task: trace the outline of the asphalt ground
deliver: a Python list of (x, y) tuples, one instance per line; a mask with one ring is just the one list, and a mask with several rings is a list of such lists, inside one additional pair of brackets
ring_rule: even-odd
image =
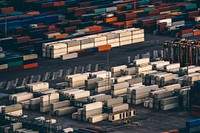
[[(71, 119), (71, 116), (62, 116), (58, 117), (54, 116), (50, 117), (56, 119), (58, 124), (65, 128), (71, 127), (75, 129), (84, 128), (90, 126), (95, 126), (100, 127), (107, 130), (110, 133), (160, 133), (165, 131), (177, 129), (186, 127), (185, 126), (186, 120), (190, 120), (195, 118), (191, 116), (190, 116), (188, 112), (184, 111), (177, 110), (165, 111), (158, 111), (150, 109), (144, 108), (144, 107), (140, 105), (141, 106), (132, 106), (132, 108), (136, 109), (136, 116), (135, 116), (131, 118), (130, 117), (131, 123), (125, 124), (121, 121), (114, 122), (104, 121), (94, 124), (89, 123)], [(24, 113), (27, 114), (31, 118), (42, 116), (46, 117), (47, 120), (48, 118), (48, 114), (41, 113), (25, 110)], [(138, 125), (134, 125), (133, 122), (137, 122), (140, 124)]]
[[(96, 64), (105, 65), (106, 63), (106, 52), (99, 52), (89, 56), (68, 60), (63, 61), (59, 59), (53, 59), (39, 58), (39, 67), (37, 68), (32, 69), (15, 71), (11, 72), (3, 73), (0, 74), (0, 81), (5, 81), (14, 80), (17, 78), (23, 78), (27, 76), (34, 75), (44, 74), (46, 72), (52, 72), (57, 71), (61, 69), (66, 69), (72, 67), (82, 66), (86, 66), (89, 64), (95, 65)], [(127, 63), (127, 57), (129, 56), (133, 58), (134, 57), (138, 54), (143, 54), (147, 52), (151, 52), (154, 50), (161, 50), (163, 41), (168, 40), (173, 40), (174, 38), (166, 36), (161, 36), (149, 34), (145, 34), (145, 42), (138, 43), (114, 48), (109, 52), (110, 66), (113, 66)]]

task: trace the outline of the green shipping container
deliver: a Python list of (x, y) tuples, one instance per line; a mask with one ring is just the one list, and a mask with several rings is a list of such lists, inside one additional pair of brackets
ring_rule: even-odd
[(155, 10), (155, 8), (144, 8), (144, 11), (150, 11)]
[(197, 5), (195, 4), (189, 4), (185, 6), (186, 11), (188, 9), (196, 9), (197, 7)]
[(132, 5), (128, 5), (127, 7), (126, 5), (126, 10), (130, 10), (134, 8), (133, 7)]
[(12, 62), (8, 63), (8, 67), (12, 67), (23, 66), (23, 61), (18, 61), (16, 62)]
[(171, 10), (171, 12), (181, 12), (181, 9), (179, 8), (177, 9)]
[(194, 33), (189, 33), (185, 34), (183, 34), (182, 33), (181, 38), (193, 37)]
[(96, 14), (101, 14), (106, 12), (106, 9), (104, 8), (100, 8), (102, 9), (95, 9), (94, 12)]
[(150, 3), (150, 0), (141, 0), (143, 1), (139, 1), (139, 6), (144, 5), (146, 5)]

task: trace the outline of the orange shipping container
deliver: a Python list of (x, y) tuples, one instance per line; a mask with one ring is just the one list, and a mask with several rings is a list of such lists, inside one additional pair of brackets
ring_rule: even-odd
[(111, 49), (111, 45), (102, 45), (104, 46), (99, 46), (98, 49), (99, 52), (104, 51), (112, 50)]
[(59, 4), (60, 2), (60, 6), (64, 6), (65, 5), (65, 1), (60, 1)]
[(200, 30), (196, 29), (192, 32), (194, 32), (194, 36), (199, 36), (200, 34)]
[(119, 19), (116, 17), (112, 17), (110, 18), (106, 18), (105, 21), (106, 23), (115, 22)]
[(33, 64), (28, 64), (23, 66), (24, 70), (25, 69), (35, 68), (38, 67), (38, 63), (31, 63)]
[(133, 19), (135, 20), (125, 21), (125, 26), (128, 27), (133, 25), (131, 24), (134, 24), (138, 22), (138, 20), (137, 19)]
[(89, 26), (91, 27), (86, 27), (91, 31), (102, 31), (102, 26)]
[(58, 7), (56, 6), (60, 6), (60, 3), (59, 2), (55, 2), (54, 1), (53, 6)]
[(69, 36), (69, 34), (65, 33), (66, 34), (57, 35), (56, 34), (55, 39), (60, 39), (65, 38)]
[(125, 24), (125, 22), (115, 22), (111, 25), (114, 27), (119, 28), (123, 28)]
[(27, 14), (32, 16), (35, 15), (39, 15), (41, 13), (38, 11), (34, 11), (32, 12), (28, 12)]

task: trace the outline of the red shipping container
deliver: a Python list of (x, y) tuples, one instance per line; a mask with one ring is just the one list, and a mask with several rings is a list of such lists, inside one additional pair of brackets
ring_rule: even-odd
[(57, 28), (53, 28), (55, 29), (48, 29), (49, 32), (61, 32), (61, 29)]
[(91, 2), (81, 2), (80, 4), (79, 2), (79, 7), (84, 7), (92, 5), (91, 4)]
[(56, 10), (51, 10), (44, 12), (48, 15), (57, 14), (59, 12)]
[(126, 21), (135, 19), (137, 17), (137, 13), (126, 13), (122, 16), (124, 21), (125, 19)]
[(92, 7), (87, 7), (86, 10), (87, 12), (92, 11), (99, 8), (97, 7), (99, 6), (90, 6)]
[(42, 3), (41, 5), (43, 8), (48, 7), (53, 7), (54, 2), (53, 4), (53, 2), (49, 2), (47, 3)]
[(60, 3), (58, 2), (53, 2), (53, 6), (56, 7), (60, 6)]
[(2, 8), (0, 9), (1, 13), (5, 14), (8, 13), (14, 12), (14, 7), (9, 7), (5, 8)]
[(92, 31), (87, 32), (85, 33), (90, 35), (100, 33), (101, 31), (94, 30)]
[(188, 18), (190, 18), (194, 16), (199, 16), (199, 11), (192, 11), (187, 13)]
[(42, 38), (38, 38), (34, 39), (31, 39), (29, 42), (30, 45), (43, 40)]
[(50, 29), (55, 29), (57, 27), (55, 25), (51, 25), (47, 28)]
[(155, 24), (155, 20), (153, 19), (150, 19), (146, 20), (142, 20), (142, 25), (144, 26), (150, 24)]
[(65, 1), (60, 1), (59, 4), (60, 2), (60, 6), (64, 6), (65, 5)]
[(77, 26), (74, 26), (70, 27), (64, 28), (64, 31), (67, 32), (71, 32), (76, 30), (77, 28)]
[(75, 9), (74, 12), (74, 16), (77, 17), (82, 15), (86, 13), (86, 8), (77, 8), (79, 9)]
[(23, 69), (27, 69), (34, 68), (38, 67), (38, 63), (34, 63), (30, 64), (27, 64), (23, 66)]
[(81, 23), (83, 21), (81, 20), (70, 20), (69, 23), (70, 26), (75, 26)]
[(17, 43), (18, 42), (23, 42), (31, 40), (30, 39), (30, 37), (28, 36), (22, 36), (24, 37), (20, 37), (16, 38)]
[(128, 6), (128, 4), (120, 4), (118, 5), (117, 6), (117, 10), (122, 10), (123, 7)]
[(159, 15), (160, 13), (161, 12), (157, 9), (153, 10), (151, 10), (149, 11), (149, 15)]
[(192, 33), (193, 32), (193, 28), (189, 29), (188, 29), (180, 31), (181, 35), (182, 34)]
[(71, 8), (67, 8), (67, 12), (71, 13), (72, 12), (76, 9), (78, 9), (78, 7), (69, 7)]
[(111, 25), (114, 27), (119, 28), (123, 28), (125, 26), (125, 22), (116, 22)]

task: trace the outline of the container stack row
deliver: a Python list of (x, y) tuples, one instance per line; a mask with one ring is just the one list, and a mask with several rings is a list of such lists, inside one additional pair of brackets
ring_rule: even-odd
[(13, 53), (9, 53), (5, 52), (2, 51), (0, 54), (1, 58), (0, 56), (0, 73), (3, 72), (14, 71), (18, 70), (34, 68), (38, 67), (38, 55), (36, 54), (27, 54), (21, 55)]
[(19, 133), (23, 133), (21, 132), (30, 133), (39, 133), (39, 131), (35, 131), (25, 128), (23, 128), (23, 124), (20, 122), (15, 122), (17, 123), (13, 123), (8, 126), (4, 129), (4, 132), (11, 132), (16, 133), (14, 132)]
[[(115, 31), (98, 34), (76, 38), (63, 40), (61, 41), (57, 41), (48, 43), (44, 43), (43, 46), (42, 50), (43, 52), (43, 57), (54, 58), (60, 58), (61, 55), (63, 60), (65, 59), (76, 58), (80, 53), (82, 51), (101, 52), (101, 51), (110, 50), (112, 46), (113, 47), (117, 47), (132, 44), (145, 41), (144, 40), (144, 30), (136, 28), (128, 28), (130, 29), (120, 30), (115, 30)], [(79, 54), (72, 54), (70, 53), (75, 53), (77, 52)]]
[(131, 66), (124, 65), (116, 66), (111, 68), (111, 71), (106, 71), (104, 70), (79, 74), (67, 75), (65, 79), (65, 87), (59, 89), (53, 88), (46, 82), (39, 82), (28, 84), (21, 90), (22, 92), (10, 95), (9, 98), (10, 103), (17, 106), (20, 105), (21, 108), (16, 110), (12, 110), (9, 112), (21, 111), (22, 108), (30, 110), (36, 110), (45, 113), (50, 111), (54, 115), (60, 116), (67, 115), (71, 115), (73, 119), (94, 123), (105, 120), (114, 121), (129, 118), (135, 116), (135, 110), (129, 107), (131, 105), (137, 105), (144, 104), (144, 107), (159, 110), (166, 110), (189, 107), (190, 103), (192, 106), (192, 115), (199, 115), (198, 83), (200, 79), (199, 67), (197, 66), (180, 67), (180, 63), (170, 64), (170, 62), (162, 60), (160, 61), (150, 62), (149, 58), (135, 59)]

